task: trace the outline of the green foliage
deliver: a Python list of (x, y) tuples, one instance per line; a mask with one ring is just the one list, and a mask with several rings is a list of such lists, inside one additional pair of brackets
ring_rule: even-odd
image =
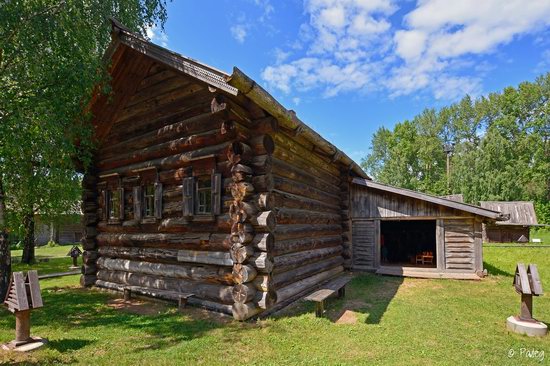
[(79, 185), (80, 179), (74, 168), (74, 159), (89, 165), (93, 145), (91, 137), (92, 129), (82, 112), (93, 94), (95, 84), (107, 85), (106, 66), (101, 57), (110, 40), (110, 16), (117, 18), (134, 31), (145, 34), (146, 28), (156, 23), (163, 24), (166, 18), (166, 5), (164, 0), (30, 0), (26, 1), (9, 1), (0, 3), (0, 101), (0, 179), (4, 182), (8, 210), (16, 216), (12, 223), (12, 227), (21, 222), (23, 217), (36, 212), (52, 216), (73, 210), (80, 193)]
[(59, 244), (53, 241), (48, 241), (47, 246), (50, 247), (55, 247), (59, 245)]
[[(549, 205), (550, 195), (550, 72), (532, 82), (521, 83), (517, 88), (508, 87), (500, 93), (494, 93), (476, 100), (466, 96), (459, 102), (438, 110), (426, 110), (412, 120), (399, 123), (391, 130), (382, 127), (373, 135), (371, 152), (362, 162), (363, 168), (378, 181), (438, 195), (462, 193), (466, 202), (477, 204), (484, 200), (534, 200), (540, 223), (550, 223)], [(455, 146), (452, 154), (450, 177), (446, 173), (446, 156), (444, 150), (445, 145)]]

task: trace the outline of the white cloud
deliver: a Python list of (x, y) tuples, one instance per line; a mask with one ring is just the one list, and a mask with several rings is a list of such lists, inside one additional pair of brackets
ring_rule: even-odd
[[(437, 0), (418, 0), (414, 9), (404, 16), (401, 26), (394, 20), (393, 27), (390, 19), (398, 9), (395, 0), (304, 0), (304, 9), (310, 19), (301, 26), (292, 56), (281, 50), (274, 64), (266, 67), (261, 75), (268, 85), (285, 93), (321, 88), (324, 96), (329, 97), (345, 91), (368, 91), (384, 89), (392, 96), (405, 95), (418, 92), (427, 92), (439, 99), (456, 99), (467, 93), (475, 95), (482, 92), (482, 77), (492, 67), (479, 57), (494, 52), (500, 47), (524, 35), (545, 31), (550, 24), (550, 1), (546, 0), (481, 0), (463, 0), (459, 1)], [(475, 67), (479, 63), (484, 63), (483, 67)]]
[(230, 28), (230, 31), (234, 39), (238, 41), (240, 43), (244, 43), (245, 39), (247, 35), (247, 30), (245, 25), (243, 24), (237, 24), (239, 25), (235, 25)]
[(301, 98), (299, 97), (294, 97), (292, 100), (292, 101), (296, 106), (300, 104), (301, 100)]
[(168, 36), (160, 29), (155, 25), (151, 26), (146, 29), (146, 35), (149, 40), (163, 47), (168, 47)]

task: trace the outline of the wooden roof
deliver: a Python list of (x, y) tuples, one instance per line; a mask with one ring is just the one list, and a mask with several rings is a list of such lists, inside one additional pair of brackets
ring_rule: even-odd
[[(230, 75), (212, 67), (154, 44), (134, 33), (112, 18), (113, 39), (104, 57), (106, 61), (111, 61), (111, 72), (113, 79), (114, 102), (107, 106), (108, 97), (100, 96), (93, 100), (91, 104), (97, 136), (100, 139), (108, 133), (109, 127), (118, 112), (119, 105), (125, 102), (123, 97), (117, 98), (117, 94), (132, 94), (122, 93), (122, 89), (134, 86), (132, 74), (136, 74), (141, 70), (148, 67), (147, 63), (131, 54), (138, 54), (145, 55), (147, 59), (161, 63), (175, 70), (202, 81), (210, 86), (224, 91), (232, 95), (242, 94), (277, 119), (280, 125), (294, 130), (296, 135), (301, 134), (315, 146), (315, 150), (331, 158), (333, 162), (341, 163), (351, 172), (355, 175), (366, 179), (370, 179), (360, 166), (344, 153), (313, 130), (298, 118), (294, 112), (286, 109), (268, 93), (236, 67)], [(121, 72), (114, 72), (121, 63), (125, 69)], [(125, 63), (119, 60), (125, 57)], [(123, 51), (129, 49), (133, 52)], [(129, 77), (120, 76), (125, 74)]]
[(499, 211), (503, 214), (509, 215), (509, 219), (496, 223), (499, 225), (512, 225), (533, 226), (538, 225), (536, 214), (534, 208), (533, 202), (525, 201), (482, 201), (480, 203), (481, 207), (495, 211)]
[(359, 185), (374, 189), (392, 193), (421, 200), (450, 208), (467, 212), (497, 221), (504, 220), (505, 218), (500, 212), (481, 207), (434, 196), (427, 194), (383, 184), (369, 180), (358, 178), (354, 178), (352, 182)]

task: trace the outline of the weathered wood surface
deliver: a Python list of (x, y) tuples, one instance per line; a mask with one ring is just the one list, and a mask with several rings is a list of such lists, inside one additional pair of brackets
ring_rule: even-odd
[(400, 218), (398, 217), (425, 218), (464, 217), (472, 217), (473, 215), (460, 210), (456, 210), (432, 203), (417, 199), (411, 198), (388, 192), (385, 192), (353, 184), (351, 191), (351, 214), (352, 218), (368, 218), (372, 219), (377, 218)]
[(353, 268), (357, 270), (367, 267), (370, 268), (374, 268), (375, 260), (374, 256), (375, 250), (375, 228), (374, 221), (359, 220), (353, 221), (352, 228), (352, 246), (353, 250), (352, 252)]
[(221, 283), (230, 285), (235, 283), (230, 268), (216, 266), (172, 264), (149, 262), (115, 258), (100, 257), (97, 262), (98, 268), (114, 271), (121, 271), (166, 277), (178, 278), (217, 283)]
[[(182, 293), (179, 292), (154, 289), (146, 287), (130, 286), (101, 280), (97, 280), (96, 285), (98, 287), (122, 292), (125, 288), (129, 288), (134, 293), (155, 298), (158, 298), (178, 302)], [(223, 304), (216, 302), (194, 297), (187, 298), (187, 303), (203, 307), (207, 309), (224, 313), (231, 315), (232, 313), (232, 305)]]
[(475, 233), (473, 220), (469, 219), (465, 220), (443, 220), (445, 236), (445, 263), (446, 269), (457, 270), (469, 270), (473, 271), (475, 268), (475, 248), (474, 239)]
[(108, 282), (154, 289), (173, 291), (183, 293), (193, 293), (199, 298), (226, 304), (233, 304), (233, 299), (232, 292), (233, 286), (229, 286), (218, 284), (214, 284), (203, 282), (186, 280), (135, 273), (122, 271), (112, 271), (103, 269), (98, 271), (98, 279)]
[(333, 268), (298, 281), (286, 286), (276, 290), (277, 302), (282, 302), (291, 297), (317, 285), (335, 276), (344, 271), (343, 266), (338, 266)]

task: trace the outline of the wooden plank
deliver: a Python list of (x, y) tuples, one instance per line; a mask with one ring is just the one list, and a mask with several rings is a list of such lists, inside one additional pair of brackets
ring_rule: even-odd
[(304, 298), (304, 300), (308, 301), (319, 302), (323, 301), (329, 297), (337, 292), (333, 290), (324, 288), (325, 289), (322, 289), (318, 290)]
[(17, 310), (21, 311), (29, 309), (29, 305), (26, 292), (25, 285), (25, 280), (22, 272), (13, 272), (12, 277), (15, 290), (15, 294), (17, 298)]
[(43, 307), (43, 303), (39, 284), (39, 280), (38, 275), (36, 270), (29, 270), (27, 274), (27, 278), (29, 283), (32, 306), (34, 308)]
[(537, 266), (533, 264), (529, 264), (528, 268), (528, 272), (530, 275), (530, 281), (532, 292), (535, 295), (541, 295), (543, 294), (542, 285), (539, 274), (538, 275), (538, 270)]
[(445, 258), (446, 254), (445, 241), (445, 229), (443, 220), (440, 219), (436, 221), (436, 254), (437, 260), (436, 258), (437, 269), (442, 272), (445, 268)]
[(519, 275), (521, 292), (528, 295), (532, 294), (528, 277), (526, 269), (524, 264), (522, 263), (518, 263), (517, 266), (517, 270)]
[(177, 260), (180, 262), (201, 263), (206, 264), (212, 264), (224, 266), (231, 266), (234, 264), (229, 252), (216, 252), (204, 251), (182, 250), (178, 250), (177, 255)]

